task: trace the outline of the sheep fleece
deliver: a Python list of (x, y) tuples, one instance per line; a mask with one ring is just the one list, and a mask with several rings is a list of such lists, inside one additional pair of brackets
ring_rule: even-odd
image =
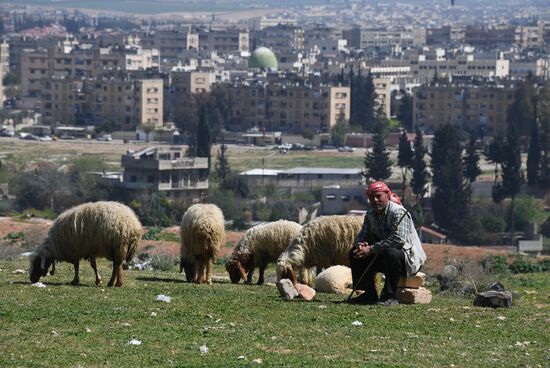
[(186, 211), (182, 219), (180, 231), (181, 239), (181, 244), (180, 253), (183, 258), (195, 262), (199, 260), (210, 259), (215, 259), (224, 242), (225, 238), (224, 216), (220, 208), (212, 204), (195, 204)]
[(98, 202), (83, 204), (70, 209), (59, 215), (48, 232), (48, 236), (44, 246), (45, 253), (39, 252), (43, 255), (48, 255), (59, 261), (73, 262), (88, 258), (105, 258), (109, 260), (129, 261), (134, 255), (142, 235), (142, 227), (134, 212), (128, 207), (117, 202)]
[(278, 268), (282, 267), (293, 266), (297, 267), (304, 266), (308, 268), (313, 266), (322, 267), (329, 267), (333, 265), (344, 265), (349, 266), (349, 261), (348, 254), (363, 223), (363, 217), (359, 216), (322, 216), (312, 221), (307, 225), (302, 228), (302, 230), (278, 259)]

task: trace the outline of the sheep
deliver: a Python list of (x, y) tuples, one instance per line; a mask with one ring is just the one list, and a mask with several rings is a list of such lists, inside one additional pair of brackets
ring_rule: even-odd
[(317, 276), (315, 280), (315, 289), (320, 292), (331, 293), (343, 294), (347, 293), (349, 288), (353, 286), (351, 269), (348, 267), (340, 265), (336, 265), (328, 268), (319, 274)]
[[(348, 254), (363, 223), (363, 218), (359, 216), (322, 216), (312, 221), (302, 228), (301, 232), (295, 237), (287, 248), (279, 257), (277, 261), (277, 280), (284, 278), (289, 278), (293, 283), (297, 283), (295, 269), (302, 267), (309, 268), (316, 266), (318, 270), (324, 267), (329, 267), (333, 265), (345, 265), (349, 266), (349, 261)], [(306, 283), (311, 286), (311, 280), (307, 280)]]
[(181, 240), (180, 255), (180, 271), (185, 268), (186, 280), (191, 282), (191, 278), (195, 283), (211, 283), (211, 266), (223, 244), (225, 238), (224, 217), (222, 211), (215, 204), (195, 204), (188, 209), (183, 216), (180, 229)]
[(231, 282), (238, 283), (241, 279), (246, 279), (246, 283), (251, 283), (254, 270), (257, 266), (259, 269), (259, 276), (257, 284), (261, 286), (264, 282), (264, 272), (268, 264), (276, 261), (278, 256), (284, 251), (291, 241), (301, 230), (302, 226), (295, 222), (283, 220), (255, 226), (248, 230), (240, 240), (230, 256), (225, 266), (230, 276)]
[(72, 208), (59, 215), (52, 225), (45, 240), (39, 244), (31, 256), (29, 272), (31, 282), (36, 283), (41, 276), (45, 276), (50, 265), (55, 261), (71, 262), (74, 266), (74, 274), (73, 285), (79, 285), (79, 260), (88, 259), (96, 277), (95, 284), (99, 285), (103, 282), (97, 271), (96, 258), (104, 258), (113, 261), (112, 273), (108, 286), (115, 286), (119, 287), (123, 285), (123, 275), (122, 264), (124, 260), (129, 261), (134, 255), (142, 235), (142, 227), (134, 212), (126, 206), (117, 202), (98, 202), (94, 203), (86, 203)]

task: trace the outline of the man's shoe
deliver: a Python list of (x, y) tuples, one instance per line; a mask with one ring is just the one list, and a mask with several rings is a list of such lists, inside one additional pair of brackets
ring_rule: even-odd
[(360, 295), (349, 300), (348, 303), (351, 304), (368, 305), (372, 305), (376, 304), (379, 300), (378, 298), (373, 296), (367, 295), (365, 293)]
[(388, 307), (394, 306), (399, 304), (398, 300), (394, 298), (388, 298), (388, 299), (381, 301), (379, 301), (375, 304)]

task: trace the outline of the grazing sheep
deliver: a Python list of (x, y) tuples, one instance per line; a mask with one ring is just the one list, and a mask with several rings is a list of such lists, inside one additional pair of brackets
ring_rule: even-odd
[(255, 268), (259, 266), (259, 277), (257, 282), (258, 286), (264, 283), (264, 272), (268, 264), (276, 261), (278, 256), (285, 250), (292, 240), (300, 231), (302, 226), (295, 222), (283, 220), (255, 226), (248, 230), (240, 240), (230, 256), (228, 261), (225, 266), (233, 283), (237, 283), (242, 279), (246, 279), (246, 283), (251, 283), (253, 274)]
[(113, 270), (108, 286), (123, 286), (123, 275), (122, 264), (124, 260), (129, 261), (134, 255), (142, 235), (142, 227), (134, 212), (125, 205), (115, 202), (98, 202), (83, 204), (72, 208), (60, 214), (49, 230), (47, 237), (35, 250), (30, 258), (30, 280), (34, 283), (47, 273), (49, 267), (55, 260), (73, 263), (75, 272), (72, 284), (77, 285), (79, 281), (79, 260), (88, 259), (94, 271), (96, 278), (96, 285), (102, 284), (101, 278), (97, 271), (96, 258), (105, 258), (113, 261)]
[(348, 267), (340, 265), (335, 265), (337, 266), (332, 266), (326, 269), (322, 272), (318, 274), (315, 280), (315, 289), (320, 292), (342, 294), (346, 294), (349, 288), (351, 288), (353, 283), (351, 269)]
[[(363, 218), (359, 216), (322, 216), (312, 221), (302, 228), (301, 232), (294, 238), (292, 242), (287, 248), (279, 257), (277, 261), (277, 280), (284, 278), (290, 278), (294, 284), (297, 282), (296, 274), (295, 270), (301, 267), (310, 268), (315, 266), (319, 269), (329, 267), (335, 265), (349, 265), (348, 253), (353, 245), (354, 241), (362, 226)], [(311, 286), (311, 279), (306, 282)]]
[(211, 283), (211, 266), (218, 253), (222, 246), (225, 239), (224, 218), (222, 211), (215, 204), (195, 204), (188, 209), (183, 216), (180, 229), (181, 241), (180, 255), (181, 259), (180, 264), (180, 270), (185, 269), (186, 277), (187, 281), (191, 281), (191, 277), (195, 283)]

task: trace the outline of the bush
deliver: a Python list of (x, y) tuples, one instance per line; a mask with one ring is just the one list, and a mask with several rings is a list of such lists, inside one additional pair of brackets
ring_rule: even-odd
[(150, 260), (150, 264), (153, 269), (153, 270), (157, 270), (165, 272), (171, 271), (177, 263), (176, 257), (173, 256), (169, 254), (157, 254), (159, 255), (154, 255)]
[(24, 240), (25, 237), (23, 232), (10, 232), (3, 238), (6, 240), (13, 241), (20, 240)]
[(142, 239), (145, 240), (152, 240), (156, 241), (160, 240), (160, 233), (162, 232), (162, 228), (153, 226), (155, 227), (151, 227), (143, 236)]

